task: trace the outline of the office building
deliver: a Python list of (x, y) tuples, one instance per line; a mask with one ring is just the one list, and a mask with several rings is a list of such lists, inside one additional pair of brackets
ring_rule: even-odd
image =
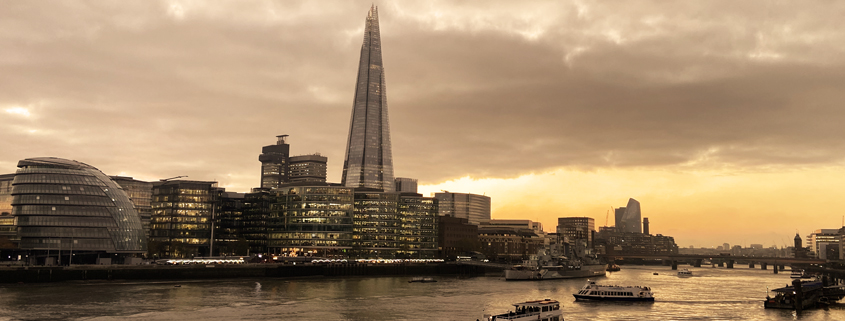
[(213, 214), (213, 242), (210, 246), (212, 256), (245, 256), (249, 254), (247, 240), (242, 234), (244, 219), (244, 205), (245, 193), (227, 192), (220, 189), (217, 192), (217, 208)]
[(261, 163), (261, 183), (260, 187), (268, 189), (276, 188), (285, 183), (289, 182), (288, 175), (289, 172), (288, 165), (290, 153), (290, 146), (286, 142), (287, 135), (278, 135), (276, 144), (262, 147), (262, 153), (258, 156)]
[(439, 205), (439, 211), (441, 216), (449, 216), (466, 219), (472, 224), (478, 225), (491, 219), (491, 202), (490, 197), (482, 195), (463, 193), (453, 193), (445, 191), (441, 193), (435, 193), (435, 197), (438, 201)]
[(816, 230), (808, 236), (808, 246), (814, 253), (816, 258), (827, 259), (826, 250), (823, 248), (828, 244), (836, 244), (837, 248), (840, 240), (839, 229), (820, 229)]
[(327, 158), (317, 153), (308, 155), (290, 156), (290, 145), (286, 142), (288, 135), (278, 135), (276, 144), (262, 147), (262, 154), (258, 155), (261, 163), (261, 183), (260, 188), (268, 190), (279, 187), (285, 184), (304, 182), (321, 183), (326, 181), (327, 163)]
[(380, 34), (377, 7), (372, 7), (367, 15), (364, 31), (364, 40), (362, 45), (347, 146), (342, 175), (342, 185), (354, 188), (371, 188), (389, 192), (395, 191), (393, 169), (384, 69), (382, 59)]
[(271, 192), (270, 216), (267, 229), (269, 254), (286, 257), (308, 256), (312, 257), (341, 258), (347, 257), (352, 249), (353, 231), (353, 189), (340, 186), (327, 184), (300, 186), (289, 184)]
[(623, 213), (620, 219), (619, 211), (616, 212), (617, 224), (617, 232), (621, 232), (642, 233), (642, 217), (639, 202), (632, 198), (631, 198), (625, 208)]
[(584, 244), (587, 248), (591, 248), (593, 244), (593, 235), (595, 231), (595, 223), (593, 218), (585, 217), (563, 217), (558, 219), (557, 233), (564, 237), (569, 243), (574, 245), (581, 241), (586, 242)]
[(414, 193), (400, 193), (398, 214), (400, 222), (399, 243), (399, 250), (397, 251), (396, 258), (410, 259), (427, 259), (436, 258), (438, 254), (437, 224), (438, 218), (438, 201), (434, 198), (428, 197), (424, 197), (420, 194)]
[(289, 174), (288, 176), (291, 183), (307, 182), (312, 183), (322, 183), (326, 182), (327, 168), (327, 158), (317, 153), (317, 154), (295, 156), (290, 157), (288, 164)]
[(479, 251), (481, 247), (478, 237), (478, 225), (470, 224), (466, 218), (457, 218), (449, 216), (440, 216), (438, 219), (438, 245), (440, 258), (454, 260), (458, 256), (467, 255), (475, 251)]
[[(13, 249), (17, 247), (16, 219), (12, 214), (12, 185), (14, 177), (14, 174), (4, 174), (0, 176), (0, 254), (6, 254), (2, 251), (5, 249)], [(0, 260), (2, 260), (2, 256), (0, 256)]]
[(407, 178), (395, 178), (395, 187), (397, 192), (404, 193), (418, 193), (418, 183), (417, 179)]
[(152, 210), (150, 228), (151, 253), (155, 256), (162, 258), (191, 258), (197, 256), (208, 256), (211, 236), (211, 222), (214, 206), (216, 202), (215, 196), (218, 192), (217, 182), (184, 180), (165, 180), (153, 183), (152, 200), (151, 204)]
[(149, 238), (150, 224), (150, 219), (152, 211), (151, 205), (152, 193), (152, 182), (148, 182), (134, 179), (132, 177), (116, 176), (110, 176), (110, 178), (119, 184), (127, 194), (130, 200), (138, 213), (141, 220), (145, 235)]
[(353, 241), (355, 245), (354, 257), (369, 258), (393, 258), (400, 248), (399, 239), (401, 232), (401, 220), (398, 212), (399, 208), (399, 193), (391, 192), (385, 192), (375, 189), (357, 188), (354, 192), (354, 226)]
[[(12, 185), (11, 215), (15, 217), (20, 250), (31, 250), (31, 258), (39, 258), (32, 264), (67, 264), (73, 257), (73, 263), (97, 263), (100, 256), (105, 254), (120, 261), (125, 257), (144, 254), (147, 249), (147, 240), (138, 214), (128, 196), (118, 184), (96, 168), (76, 161), (50, 157), (26, 159), (19, 161)], [(59, 256), (61, 251), (69, 257)]]

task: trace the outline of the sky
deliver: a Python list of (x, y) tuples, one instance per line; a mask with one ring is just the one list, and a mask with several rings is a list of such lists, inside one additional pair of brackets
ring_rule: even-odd
[[(714, 1), (389, 1), (378, 2), (395, 175), (418, 179), (424, 196), (443, 190), (490, 195), (493, 219), (531, 219), (553, 232), (558, 217), (585, 216), (594, 218), (597, 226), (613, 225), (612, 208), (625, 206), (630, 197), (638, 200), (654, 234), (672, 235), (680, 246), (751, 245), (788, 246), (795, 234), (843, 226), (845, 200), (845, 31), (839, 22), (845, 14), (845, 2)], [(229, 191), (246, 192), (259, 185), (260, 147), (274, 144), (276, 135), (287, 134), (293, 155), (319, 153), (329, 158), (328, 181), (340, 182), (365, 19), (372, 1), (0, 1), (0, 173), (13, 173), (19, 159), (50, 156), (78, 160), (110, 174), (149, 180), (185, 175), (194, 180), (216, 180)]]

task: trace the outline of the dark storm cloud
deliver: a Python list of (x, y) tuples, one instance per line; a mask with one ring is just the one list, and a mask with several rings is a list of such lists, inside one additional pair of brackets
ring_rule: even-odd
[[(510, 176), (568, 166), (587, 169), (609, 166), (788, 166), (839, 163), (843, 158), (843, 108), (843, 36), (834, 22), (844, 11), (831, 4), (794, 8), (762, 3), (709, 2), (692, 4), (559, 2), (477, 4), (473, 2), (394, 2), (379, 3), (396, 176), (417, 177), (425, 184), (460, 176)], [(257, 154), (279, 134), (290, 134), (293, 154), (320, 152), (329, 157), (330, 179), (339, 182), (364, 21), (370, 2), (159, 2), (11, 2), (0, 11), (0, 117), (3, 121), (0, 164), (10, 173), (17, 159), (53, 155), (87, 162), (113, 175), (120, 171), (149, 178), (187, 175), (194, 179), (217, 179), (241, 191), (258, 184)], [(9, 112), (24, 107), (31, 115)]]

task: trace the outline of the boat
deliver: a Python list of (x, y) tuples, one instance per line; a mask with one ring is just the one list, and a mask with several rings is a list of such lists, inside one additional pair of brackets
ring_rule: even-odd
[(804, 274), (803, 270), (799, 269), (793, 269), (791, 272), (790, 277), (794, 279), (799, 279), (803, 277), (804, 275)]
[(532, 255), (529, 260), (525, 260), (522, 265), (517, 265), (505, 270), (505, 279), (509, 281), (518, 280), (542, 280), (557, 279), (580, 278), (588, 278), (601, 276), (605, 276), (607, 265), (600, 262), (596, 257), (590, 256), (586, 256), (582, 258), (569, 258), (565, 256), (552, 254), (550, 250), (541, 248), (536, 255)]
[(415, 277), (408, 281), (408, 283), (429, 283), (436, 282), (438, 281), (430, 277)]
[(594, 281), (588, 280), (584, 287), (577, 293), (573, 294), (576, 300), (588, 300), (611, 301), (635, 301), (654, 302), (654, 297), (650, 287), (640, 286), (626, 286), (604, 285), (599, 285)]
[(611, 264), (610, 266), (609, 264), (606, 270), (606, 271), (611, 272), (616, 272), (621, 270), (621, 268), (616, 264)]
[(653, 275), (659, 275), (659, 273), (658, 272), (654, 272)]
[(693, 276), (692, 272), (687, 269), (683, 269), (679, 271), (678, 270), (677, 275), (680, 277), (691, 277)]
[(776, 293), (774, 297), (767, 296), (764, 302), (764, 308), (771, 309), (790, 309), (797, 310), (817, 307), (822, 303), (824, 295), (824, 286), (822, 282), (817, 280), (811, 281), (802, 281), (797, 279), (792, 282), (792, 286), (787, 285), (786, 287), (770, 290)]
[(482, 320), (488, 321), (499, 320), (515, 320), (513, 321), (525, 320), (564, 321), (559, 301), (548, 299), (539, 300), (517, 303), (513, 304), (514, 310), (509, 312), (495, 315), (491, 315), (485, 314)]

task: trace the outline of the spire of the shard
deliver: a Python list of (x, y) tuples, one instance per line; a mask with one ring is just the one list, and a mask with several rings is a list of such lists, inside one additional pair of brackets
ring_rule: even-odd
[(363, 43), (360, 58), (349, 133), (342, 177), (342, 185), (350, 187), (361, 187), (382, 189), (386, 191), (394, 191), (394, 179), (384, 70), (382, 60), (381, 46), (377, 7), (372, 6), (366, 18)]

